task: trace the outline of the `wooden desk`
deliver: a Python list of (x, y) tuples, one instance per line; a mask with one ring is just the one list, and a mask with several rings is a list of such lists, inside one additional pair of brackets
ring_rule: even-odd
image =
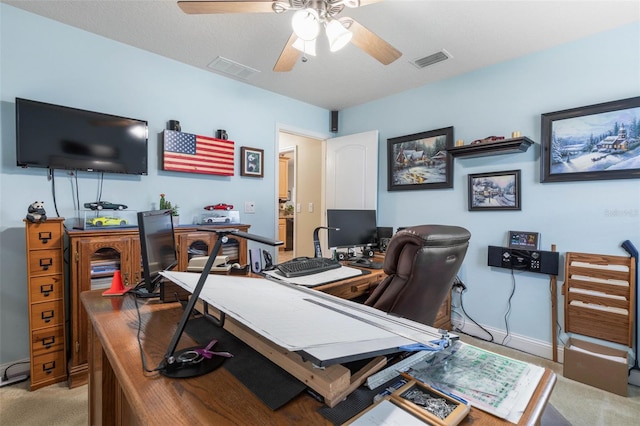
[[(136, 338), (138, 319), (133, 299), (129, 297), (103, 297), (100, 290), (81, 293), (81, 299), (89, 317), (89, 425), (152, 424), (238, 424), (244, 425), (267, 424), (298, 424), (331, 425), (317, 410), (322, 404), (304, 393), (277, 411), (272, 411), (222, 367), (207, 375), (190, 379), (168, 379), (156, 373), (144, 373), (141, 366), (139, 345)], [(163, 357), (183, 310), (178, 303), (161, 303), (155, 299), (147, 302), (139, 301), (142, 324), (141, 342), (149, 368), (155, 367)], [(520, 423), (533, 424), (538, 423), (556, 380), (555, 374), (547, 369)], [(473, 408), (463, 424), (504, 425), (510, 424)], [(190, 347), (195, 343), (185, 333), (178, 348)]]

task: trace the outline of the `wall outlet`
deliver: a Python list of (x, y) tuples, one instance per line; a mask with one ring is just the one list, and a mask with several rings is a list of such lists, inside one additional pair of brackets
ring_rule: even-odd
[(308, 205), (308, 212), (311, 213), (313, 212), (314, 207), (313, 202), (309, 202)]
[(244, 212), (248, 214), (253, 214), (257, 211), (256, 210), (255, 202), (251, 201), (245, 201), (245, 207)]

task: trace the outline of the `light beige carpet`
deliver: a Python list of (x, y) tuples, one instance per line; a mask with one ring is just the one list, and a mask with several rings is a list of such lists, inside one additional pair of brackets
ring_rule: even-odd
[(5, 426), (86, 426), (88, 422), (88, 385), (81, 386), (70, 390), (66, 382), (59, 383), (42, 388), (32, 392), (28, 390), (30, 381), (0, 388), (0, 425)]

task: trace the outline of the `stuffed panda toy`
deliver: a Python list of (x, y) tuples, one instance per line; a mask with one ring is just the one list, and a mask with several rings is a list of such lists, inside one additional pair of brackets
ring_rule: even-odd
[(44, 208), (44, 202), (40, 201), (34, 201), (28, 208), (28, 212), (26, 216), (26, 219), (33, 223), (42, 222), (46, 221), (47, 217), (46, 216), (46, 212)]

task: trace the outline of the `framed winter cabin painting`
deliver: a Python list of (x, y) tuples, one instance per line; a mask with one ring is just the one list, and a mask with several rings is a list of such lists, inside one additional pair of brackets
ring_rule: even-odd
[(541, 149), (541, 167), (540, 182), (550, 182), (640, 178), (640, 97), (626, 99), (550, 113), (542, 114), (541, 119), (542, 132)]
[(388, 171), (388, 191), (453, 188), (453, 157), (446, 151), (453, 146), (453, 127), (449, 127), (395, 138), (387, 139)]

